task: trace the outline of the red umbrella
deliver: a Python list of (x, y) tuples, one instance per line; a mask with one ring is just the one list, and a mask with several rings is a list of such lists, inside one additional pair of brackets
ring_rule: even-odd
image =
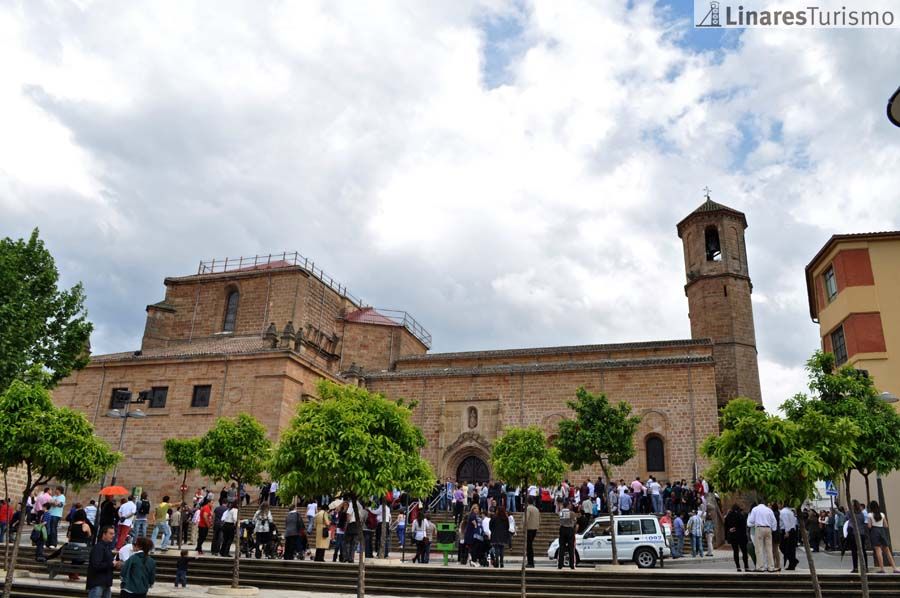
[(128, 495), (128, 490), (121, 486), (107, 486), (102, 489), (99, 494), (112, 496), (119, 495)]

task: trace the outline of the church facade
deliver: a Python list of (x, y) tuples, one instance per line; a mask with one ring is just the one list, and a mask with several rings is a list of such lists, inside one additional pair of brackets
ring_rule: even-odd
[[(316, 383), (322, 379), (361, 385), (390, 397), (417, 400), (414, 419), (427, 437), (424, 453), (441, 479), (484, 480), (491, 479), (490, 447), (506, 427), (537, 425), (552, 438), (579, 386), (606, 394), (612, 402), (627, 401), (642, 419), (635, 439), (636, 457), (614, 472), (618, 478), (654, 475), (661, 480), (690, 479), (706, 466), (697, 451), (704, 438), (718, 432), (717, 409), (736, 395), (761, 400), (744, 231), (748, 225), (742, 213), (708, 200), (676, 226), (683, 243), (691, 339), (431, 354), (431, 335), (410, 314), (371, 308), (301, 255), (289, 254), (202, 262), (196, 275), (165, 278), (165, 299), (149, 306), (141, 348), (131, 352), (93, 356), (89, 365), (63, 381), (53, 393), (56, 404), (82, 410), (93, 422), (97, 434), (126, 454), (116, 473), (120, 485), (141, 486), (153, 496), (177, 495), (180, 480), (165, 463), (162, 444), (166, 438), (200, 436), (220, 417), (246, 412), (261, 420), (275, 441), (302, 402), (316, 396)], [(128, 393), (144, 402), (127, 406), (146, 417), (121, 419)], [(191, 487), (209, 484), (197, 474), (187, 482)], [(599, 472), (571, 472), (576, 479)]]

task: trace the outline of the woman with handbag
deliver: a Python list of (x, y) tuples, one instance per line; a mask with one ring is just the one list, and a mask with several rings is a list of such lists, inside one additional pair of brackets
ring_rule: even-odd
[(480, 566), (479, 562), (481, 559), (481, 549), (483, 538), (479, 508), (477, 504), (473, 504), (466, 521), (465, 541), (465, 545), (468, 551), (468, 562), (470, 567), (475, 567)]
[(314, 561), (324, 562), (325, 553), (330, 546), (331, 539), (330, 536), (330, 518), (327, 509), (318, 509), (314, 518), (315, 544), (316, 551)]

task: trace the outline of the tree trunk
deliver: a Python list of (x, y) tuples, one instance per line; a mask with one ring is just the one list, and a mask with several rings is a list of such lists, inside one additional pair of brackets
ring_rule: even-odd
[[(351, 494), (352, 505), (357, 525), (357, 537), (361, 539), (361, 550), (359, 555), (358, 570), (358, 577), (357, 598), (365, 598), (365, 552), (364, 535), (363, 531), (365, 523), (361, 520), (358, 501), (355, 494)], [(351, 554), (355, 547), (351, 546)]]
[[(865, 505), (867, 509), (871, 501), (869, 477), (871, 474), (871, 472), (864, 473), (860, 472), (863, 477), (865, 481), (866, 501)], [(883, 508), (883, 505), (879, 505)]]
[[(9, 569), (9, 545), (11, 533), (10, 525), (7, 523), (4, 546), (4, 568)], [(4, 482), (4, 498), (9, 496), (8, 487), (8, 473), (5, 468), (3, 472)], [(20, 521), (19, 525), (20, 529), (24, 527), (24, 520), (25, 514), (23, 510), (20, 516)], [(12, 505), (8, 505), (8, 509), (12, 507)]]
[[(610, 501), (608, 506), (611, 540), (612, 562), (613, 566), (619, 564), (618, 560), (616, 538), (615, 520), (613, 514), (613, 506)], [(601, 466), (603, 473), (607, 480), (607, 488), (612, 482), (608, 468), (601, 460)], [(607, 489), (607, 500), (609, 495), (609, 490)]]
[(524, 539), (522, 560), (521, 565), (521, 598), (527, 598), (526, 579), (526, 567), (527, 553), (528, 533), (526, 517), (530, 499), (528, 496), (528, 480), (526, 479), (520, 487), (524, 489), (524, 495), (527, 499), (524, 503), (522, 526), (525, 535)]
[[(237, 543), (237, 546), (234, 552), (234, 558), (232, 582), (232, 588), (239, 588), (240, 556), (240, 533), (239, 516), (237, 521), (235, 523), (235, 530), (234, 539)], [(236, 480), (239, 488), (241, 484), (240, 480)]]
[(805, 553), (807, 558), (811, 580), (815, 594), (815, 598), (822, 598), (822, 591), (815, 565), (812, 551), (810, 545), (804, 517), (801, 509), (797, 509), (802, 514), (798, 518), (800, 532), (804, 547)]
[[(2, 598), (10, 598), (15, 568), (17, 561), (20, 543), (18, 540), (13, 544), (12, 554), (7, 565), (5, 580), (3, 588)], [(25, 488), (22, 495), (20, 507), (23, 514), (27, 503), (27, 499), (33, 490), (30, 465), (27, 469)], [(25, 526), (20, 519), (20, 530)]]
[(851, 472), (849, 471), (844, 474), (845, 488), (845, 494), (847, 503), (848, 515), (851, 519), (854, 532), (854, 541), (857, 547), (858, 563), (858, 570), (860, 577), (862, 598), (870, 598), (867, 576), (867, 570), (858, 520), (856, 518), (852, 505), (850, 493), (850, 478)]
[(186, 525), (185, 516), (185, 508), (186, 482), (187, 470), (183, 474), (183, 481), (181, 487), (181, 499), (179, 507), (180, 514), (181, 514), (177, 540), (177, 545), (180, 553), (182, 545), (183, 530), (187, 528), (183, 527)]

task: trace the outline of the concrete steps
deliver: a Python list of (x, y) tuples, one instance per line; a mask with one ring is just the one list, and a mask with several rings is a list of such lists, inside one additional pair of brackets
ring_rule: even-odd
[[(686, 598), (700, 596), (707, 598), (812, 598), (813, 594), (808, 574), (707, 573), (671, 570), (611, 570), (587, 568), (560, 571), (539, 568), (527, 570), (528, 595), (537, 598), (558, 598), (561, 594), (573, 598), (648, 595), (658, 598)], [(430, 596), (463, 595), (512, 598), (519, 595), (519, 569), (474, 569), (453, 565), (448, 567), (383, 565), (376, 563), (367, 567), (367, 591), (373, 594), (388, 594), (398, 596)], [(357, 565), (295, 561), (260, 561), (244, 559), (241, 563), (241, 583), (262, 588), (352, 593), (356, 585)], [(200, 558), (191, 563), (189, 581), (192, 585), (221, 585), (230, 579), (232, 560), (217, 558)], [(828, 574), (819, 576), (827, 598), (854, 598), (860, 595), (858, 578), (849, 574)], [(873, 576), (869, 578), (873, 597), (884, 598), (900, 596), (900, 576)], [(163, 585), (174, 582), (176, 556), (160, 555), (156, 558), (158, 583)], [(79, 594), (41, 588), (32, 593), (23, 583), (14, 595), (31, 598), (58, 596), (62, 598)], [(46, 567), (25, 556), (22, 566), (41, 576)]]

